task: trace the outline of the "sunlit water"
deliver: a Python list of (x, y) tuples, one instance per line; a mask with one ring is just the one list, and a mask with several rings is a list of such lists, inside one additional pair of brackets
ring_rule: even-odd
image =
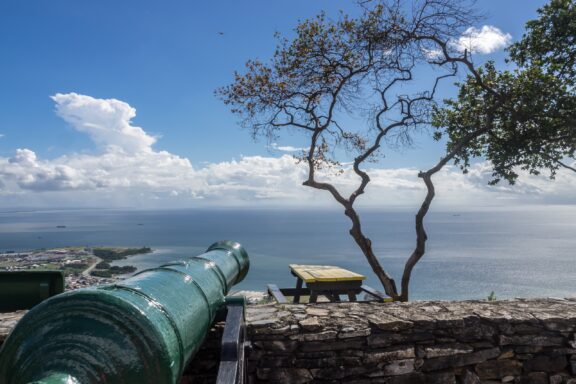
[[(237, 240), (246, 248), (250, 256), (251, 268), (246, 280), (237, 287), (243, 289), (264, 290), (267, 283), (275, 283), (283, 287), (293, 286), (295, 282), (288, 269), (289, 263), (338, 265), (368, 275), (368, 284), (380, 288), (364, 258), (348, 234), (349, 223), (339, 210), (327, 211), (300, 210), (296, 211), (218, 210), (144, 211), (95, 210), (59, 211), (0, 212), (0, 250), (26, 250), (78, 245), (149, 246), (157, 250), (151, 254), (136, 256), (116, 263), (134, 265), (140, 269), (202, 253), (212, 242), (223, 239)], [(412, 299), (461, 299), (486, 298), (493, 290), (498, 298), (519, 297), (576, 296), (576, 207), (553, 207), (552, 208), (489, 212), (430, 213), (426, 221), (429, 237), (427, 253), (413, 272), (411, 295)], [(404, 262), (414, 247), (413, 212), (363, 212), (364, 230), (370, 237), (384, 267), (399, 281)]]

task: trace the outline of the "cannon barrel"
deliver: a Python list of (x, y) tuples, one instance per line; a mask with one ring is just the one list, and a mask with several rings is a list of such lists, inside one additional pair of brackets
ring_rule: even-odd
[(214, 243), (204, 254), (183, 261), (165, 264), (159, 267), (145, 270), (119, 283), (70, 291), (53, 297), (36, 306), (23, 317), (6, 340), (0, 352), (0, 384), (41, 383), (47, 384), (60, 383), (177, 383), (188, 363), (200, 347), (218, 312), (224, 304), (229, 289), (244, 278), (249, 268), (248, 254), (240, 244), (228, 241)]

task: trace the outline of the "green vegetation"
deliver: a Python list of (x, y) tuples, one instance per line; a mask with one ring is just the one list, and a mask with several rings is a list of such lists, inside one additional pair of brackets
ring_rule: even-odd
[(60, 270), (66, 275), (79, 275), (96, 263), (95, 269), (90, 275), (101, 277), (110, 277), (134, 272), (137, 268), (130, 266), (112, 266), (111, 262), (115, 260), (124, 259), (128, 256), (153, 252), (150, 247), (132, 248), (108, 247), (86, 248), (88, 247), (62, 247), (57, 249), (49, 249), (29, 251), (24, 254), (13, 257), (10, 252), (7, 252), (0, 257), (0, 269), (29, 270), (35, 270), (39, 269), (50, 270)]
[(87, 268), (88, 268), (89, 265), (85, 263), (73, 263), (69, 264), (66, 264), (66, 268), (68, 269), (77, 270), (83, 270)]
[(129, 266), (113, 266), (109, 268), (109, 271), (113, 274), (123, 274), (135, 272), (137, 268), (133, 266), (127, 265)]
[(117, 260), (124, 259), (128, 256), (139, 254), (151, 253), (152, 249), (148, 247), (134, 248), (115, 248), (103, 247), (99, 247), (92, 250), (94, 255), (106, 261), (112, 261)]
[(94, 270), (90, 272), (90, 274), (91, 276), (107, 278), (111, 278), (112, 277), (112, 273), (108, 270)]
[(538, 10), (539, 17), (528, 22), (522, 39), (509, 47), (509, 61), (517, 65), (514, 70), (497, 70), (491, 61), (478, 69), (477, 76), (468, 78), (460, 86), (458, 98), (446, 101), (446, 107), (435, 110), (435, 125), (439, 130), (437, 136), (446, 135), (449, 148), (453, 147), (466, 136), (474, 136), (454, 156), (455, 161), (466, 173), (472, 158), (481, 157), (489, 159), (493, 170), (491, 184), (495, 184), (503, 180), (513, 185), (519, 176), (518, 169), (537, 175), (544, 171), (553, 179), (560, 168), (576, 172), (576, 168), (569, 164), (576, 158), (576, 131), (574, 127), (576, 120), (576, 51), (574, 47), (576, 32), (576, 2), (572, 0), (553, 0)]
[[(110, 266), (109, 268), (92, 270), (90, 274), (93, 276), (101, 277), (105, 277), (109, 278), (115, 275), (125, 274), (134, 272), (138, 269), (136, 267), (128, 265), (129, 266)], [(101, 264), (103, 263), (98, 263)]]
[(63, 272), (65, 276), (79, 274), (89, 266), (89, 264), (83, 263), (68, 264), (50, 263), (43, 264), (39, 264), (38, 268), (33, 268), (40, 270), (59, 270)]
[(103, 261), (99, 263), (94, 267), (97, 269), (108, 269), (112, 266), (110, 264), (104, 261)]

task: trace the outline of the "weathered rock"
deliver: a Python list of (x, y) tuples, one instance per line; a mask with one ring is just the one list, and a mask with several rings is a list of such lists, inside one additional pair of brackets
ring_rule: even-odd
[(532, 359), (527, 360), (524, 364), (525, 370), (530, 371), (557, 372), (562, 371), (569, 364), (565, 356), (556, 356), (552, 357), (544, 355), (539, 355)]
[(494, 345), (493, 341), (481, 341), (477, 342), (472, 342), (468, 344), (471, 346), (475, 349), (485, 349), (493, 347)]
[(299, 321), (299, 324), (302, 329), (306, 331), (311, 331), (313, 332), (322, 329), (322, 326), (319, 321), (317, 317), (309, 317)]
[[(414, 372), (414, 359), (408, 359), (404, 360), (400, 360), (394, 361), (387, 363), (381, 367), (382, 371), (380, 372), (385, 376), (393, 376), (406, 374)], [(373, 375), (368, 375), (371, 376)]]
[(444, 356), (425, 360), (421, 370), (425, 372), (455, 367), (466, 366), (483, 362), (489, 359), (496, 358), (500, 353), (500, 348), (493, 348), (467, 354), (463, 354), (448, 356)]
[(551, 375), (549, 378), (549, 383), (552, 384), (562, 384), (566, 382), (570, 379), (570, 376), (566, 374), (558, 374), (554, 375)]
[(364, 366), (348, 367), (338, 366), (326, 368), (316, 369), (312, 369), (310, 370), (314, 378), (322, 380), (338, 379), (338, 380), (353, 376), (362, 375), (367, 375), (377, 370), (377, 367)]
[(278, 310), (277, 306), (274, 304), (265, 304), (267, 305), (248, 306), (246, 309), (246, 316), (248, 317), (256, 315), (254, 314), (270, 313), (277, 312)]
[(526, 323), (522, 324), (510, 325), (511, 329), (512, 329), (512, 333), (519, 335), (533, 334), (537, 334), (542, 332), (542, 328), (540, 325), (536, 324), (524, 324)]
[(372, 352), (366, 352), (364, 355), (363, 362), (369, 364), (382, 363), (389, 362), (395, 360), (409, 359), (415, 357), (414, 348), (412, 347), (399, 347), (395, 348), (390, 348), (385, 350), (381, 350)]
[(429, 358), (437, 357), (442, 356), (448, 356), (460, 354), (464, 354), (473, 352), (473, 348), (471, 346), (464, 344), (449, 344), (447, 345), (440, 345), (429, 347), (424, 348), (424, 357)]
[(284, 355), (280, 356), (276, 355), (266, 355), (259, 359), (259, 366), (265, 368), (293, 367), (295, 359), (292, 355)]
[(330, 351), (334, 351), (352, 349), (362, 349), (365, 344), (364, 340), (360, 339), (350, 339), (343, 341), (338, 341), (328, 343), (319, 341), (315, 342), (306, 342), (301, 344), (300, 349), (304, 352)]
[(528, 354), (539, 353), (543, 351), (543, 347), (539, 346), (514, 346), (514, 351), (519, 354)]
[(261, 369), (257, 370), (257, 378), (269, 381), (273, 383), (284, 383), (303, 384), (311, 382), (314, 378), (311, 373), (308, 369), (298, 368), (282, 368), (278, 369), (271, 369), (265, 370)]
[(425, 374), (416, 372), (414, 373), (406, 374), (395, 376), (391, 376), (379, 378), (374, 378), (371, 383), (400, 384), (456, 384), (456, 378), (454, 374), (450, 372), (436, 373)]
[(293, 364), (294, 367), (301, 368), (320, 368), (342, 366), (346, 366), (357, 367), (362, 365), (362, 359), (359, 357), (340, 357), (332, 356), (334, 357), (329, 357), (309, 359), (297, 359)]
[(306, 313), (310, 316), (320, 316), (324, 317), (329, 315), (330, 313), (330, 311), (326, 309), (318, 308), (312, 307), (314, 306), (310, 306), (306, 308)]
[(383, 334), (372, 334), (367, 338), (368, 346), (375, 348), (382, 347), (386, 347), (390, 346), (394, 344), (398, 344), (402, 342), (406, 342), (407, 338), (401, 334), (393, 333), (385, 333)]
[(512, 360), (491, 360), (478, 364), (475, 369), (480, 379), (501, 379), (507, 376), (514, 376), (519, 375), (522, 371), (522, 365), (520, 362)]
[(536, 346), (540, 346), (544, 347), (549, 346), (561, 346), (565, 345), (565, 341), (563, 337), (553, 336), (535, 335), (513, 336), (500, 335), (500, 345), (515, 345)]
[(266, 318), (253, 321), (250, 323), (251, 327), (256, 328), (264, 328), (279, 324), (279, 320), (274, 318), (270, 318)]
[(480, 379), (475, 373), (471, 371), (466, 369), (463, 373), (462, 376), (462, 384), (479, 384), (481, 383)]
[(533, 372), (521, 377), (517, 380), (517, 383), (522, 384), (547, 384), (549, 383), (548, 376), (546, 373), (542, 372)]
[(266, 320), (259, 321), (257, 327), (259, 328), (253, 328), (252, 332), (254, 339), (258, 339), (263, 337), (267, 338), (271, 335), (287, 335), (296, 334), (297, 330), (292, 329), (291, 327), (287, 325), (283, 326), (281, 322), (276, 321), (271, 323), (265, 323)]
[(514, 357), (514, 351), (512, 350), (506, 350), (505, 352), (504, 350), (500, 356), (498, 356), (498, 359), (509, 359)]
[(453, 335), (460, 341), (466, 343), (479, 341), (483, 340), (487, 340), (492, 341), (493, 337), (497, 332), (495, 328), (485, 324), (479, 323), (475, 323), (467, 326), (458, 327), (451, 330)]
[(326, 351), (306, 352), (302, 352), (296, 351), (295, 353), (296, 357), (300, 359), (304, 359), (308, 358), (311, 359), (315, 359), (331, 357), (336, 357), (342, 352), (340, 351)]
[(26, 310), (20, 310), (20, 311), (5, 313), (0, 313), (0, 346), (17, 323), (27, 312)]
[(548, 321), (544, 323), (544, 327), (549, 330), (553, 331), (564, 332), (574, 332), (574, 324), (567, 320), (563, 319), (564, 320), (552, 321)]
[(265, 341), (256, 341), (253, 343), (257, 348), (271, 352), (286, 353), (293, 352), (296, 348), (298, 344), (296, 341), (288, 340), (279, 340)]
[(297, 335), (297, 338), (301, 341), (312, 341), (331, 340), (336, 339), (338, 334), (336, 331), (323, 331), (325, 332), (307, 334), (303, 334)]
[(413, 327), (413, 322), (403, 320), (392, 316), (380, 314), (377, 316), (373, 315), (369, 315), (367, 318), (370, 324), (375, 327), (382, 330), (387, 331), (399, 331), (411, 328)]
[(344, 327), (346, 328), (342, 328), (338, 335), (338, 338), (344, 339), (358, 337), (371, 335), (371, 331), (370, 328), (356, 329), (352, 327)]

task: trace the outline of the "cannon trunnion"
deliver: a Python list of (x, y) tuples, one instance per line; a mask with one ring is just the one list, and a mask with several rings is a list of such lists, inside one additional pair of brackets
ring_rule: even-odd
[(248, 254), (240, 244), (228, 241), (214, 243), (205, 253), (181, 262), (171, 263), (143, 271), (128, 279), (115, 284), (77, 290), (58, 295), (39, 304), (22, 318), (4, 344), (0, 354), (0, 384), (37, 383), (119, 383), (177, 383), (188, 363), (200, 347), (217, 314), (225, 304), (225, 297), (232, 286), (244, 278), (249, 268)]

